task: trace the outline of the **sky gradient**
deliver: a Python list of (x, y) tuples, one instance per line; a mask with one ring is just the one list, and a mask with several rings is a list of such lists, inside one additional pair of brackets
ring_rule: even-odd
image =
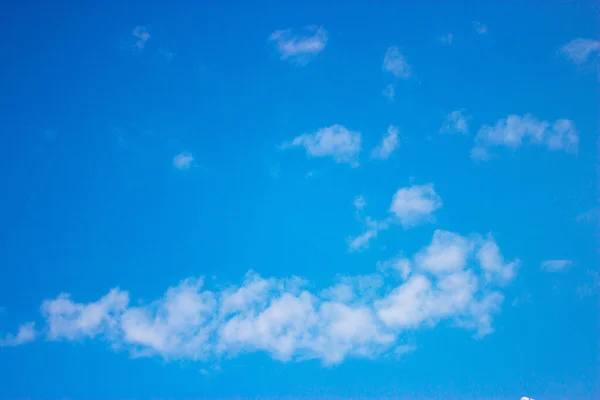
[(23, 1), (5, 5), (0, 15), (2, 64), (0, 104), (0, 178), (4, 189), (0, 204), (0, 399), (110, 398), (487, 399), (591, 399), (600, 396), (598, 120), (600, 43), (598, 7), (591, 1), (511, 4), (504, 2), (375, 2), (217, 2), (45, 2)]

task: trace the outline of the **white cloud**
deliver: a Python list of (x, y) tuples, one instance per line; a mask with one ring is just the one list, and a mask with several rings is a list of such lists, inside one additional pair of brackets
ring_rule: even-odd
[(182, 170), (190, 168), (194, 160), (194, 159), (191, 153), (187, 152), (182, 152), (174, 157), (173, 160), (173, 164), (177, 169)]
[(493, 147), (507, 147), (514, 150), (520, 147), (525, 143), (545, 146), (550, 150), (562, 150), (574, 154), (578, 148), (579, 136), (572, 121), (565, 119), (559, 119), (553, 123), (546, 121), (540, 121), (527, 113), (525, 116), (510, 115), (506, 118), (498, 120), (493, 126), (485, 125), (479, 129), (471, 155), (476, 159), (485, 160), (489, 158), (489, 149)]
[(476, 21), (474, 21), (473, 24), (474, 27), (476, 32), (481, 35), (483, 35), (487, 33), (488, 29), (486, 25), (480, 22)]
[(392, 102), (395, 98), (395, 85), (393, 84), (388, 84), (384, 90), (382, 91), (382, 95), (387, 99)]
[(463, 114), (463, 110), (454, 110), (446, 116), (445, 121), (440, 130), (440, 133), (456, 133), (466, 135), (469, 133), (468, 122), (471, 117)]
[(395, 76), (399, 78), (406, 78), (410, 77), (411, 73), (411, 68), (408, 64), (405, 58), (396, 46), (390, 46), (387, 50), (384, 56), (383, 64), (382, 66), (383, 70), (390, 72)]
[(311, 26), (305, 28), (303, 35), (293, 34), (290, 29), (284, 30), (279, 30), (274, 32), (270, 35), (269, 40), (275, 43), (280, 54), (282, 60), (288, 59), (300, 64), (304, 64), (317, 54), (324, 50), (328, 40), (328, 35), (326, 30), (321, 27)]
[(595, 54), (598, 54), (600, 51), (600, 41), (592, 39), (577, 38), (564, 45), (560, 49), (560, 53), (577, 65), (580, 65), (584, 63), (591, 57)]
[(390, 206), (389, 211), (395, 215), (404, 227), (409, 227), (426, 222), (430, 222), (434, 220), (433, 213), (443, 205), (441, 197), (435, 192), (433, 184), (427, 184), (423, 185), (412, 185), (414, 186), (399, 189), (394, 195)]
[(31, 342), (36, 338), (37, 334), (34, 322), (31, 322), (20, 325), (16, 335), (14, 334), (8, 334), (3, 337), (0, 337), (0, 347), (6, 346), (7, 347), (12, 346), (16, 346), (24, 344)]
[(62, 294), (53, 300), (47, 300), (42, 303), (41, 310), (46, 319), (48, 331), (47, 335), (50, 340), (67, 339), (73, 340), (91, 337), (104, 332), (110, 332), (119, 319), (120, 315), (127, 306), (129, 298), (127, 293), (115, 288), (99, 300), (86, 305), (73, 302), (67, 294)]
[(520, 261), (516, 260), (506, 263), (500, 254), (500, 250), (492, 235), (488, 235), (480, 245), (480, 247), (476, 254), (476, 256), (481, 266), (484, 276), (487, 281), (495, 281), (500, 284), (504, 284), (512, 280), (515, 276), (520, 265)]
[(430, 245), (420, 251), (415, 257), (415, 263), (418, 268), (436, 275), (458, 271), (464, 269), (467, 263), (467, 258), (472, 251), (474, 246), (472, 242), (466, 238), (454, 233), (440, 230), (436, 230), (433, 235), (433, 239)]
[(504, 284), (514, 277), (515, 266), (519, 264), (518, 260), (505, 263), (498, 249), (490, 247), (491, 235), (484, 239), (478, 235), (472, 235), (465, 237), (455, 233), (436, 230), (431, 243), (414, 255), (412, 262), (407, 259), (399, 258), (402, 266), (412, 265), (407, 281), (379, 300), (374, 305), (380, 319), (388, 326), (404, 329), (414, 329), (424, 325), (432, 326), (442, 319), (452, 318), (458, 326), (476, 330), (477, 336), (484, 336), (492, 332), (492, 314), (498, 312), (505, 296), (492, 288), (498, 284)]
[(543, 270), (550, 272), (556, 272), (565, 270), (573, 264), (572, 260), (546, 260), (541, 263), (540, 268)]
[(361, 137), (360, 133), (352, 131), (341, 125), (336, 124), (330, 127), (320, 129), (312, 134), (307, 134), (296, 137), (292, 142), (284, 143), (282, 148), (297, 147), (303, 147), (310, 156), (317, 157), (333, 157), (337, 163), (349, 163), (354, 166), (358, 166), (358, 156), (361, 149)]
[(136, 26), (133, 31), (133, 36), (137, 39), (134, 46), (141, 50), (145, 47), (146, 43), (150, 38), (150, 34), (144, 26)]
[(394, 126), (389, 126), (386, 135), (384, 135), (380, 144), (371, 151), (371, 157), (377, 159), (387, 159), (399, 145), (398, 133), (398, 128)]
[(400, 255), (397, 257), (392, 259), (377, 263), (377, 268), (383, 272), (386, 273), (391, 270), (399, 274), (402, 280), (406, 280), (411, 273), (413, 268), (413, 264), (410, 259), (406, 258), (402, 255)]
[(452, 33), (448, 33), (448, 34), (443, 35), (438, 38), (439, 40), (442, 44), (451, 45), (453, 41), (453, 35)]
[[(413, 256), (411, 261), (398, 258), (395, 268), (404, 262), (408, 268), (400, 267), (402, 281), (388, 274), (344, 276), (322, 290), (310, 290), (313, 286), (296, 277), (265, 279), (251, 270), (240, 285), (231, 285), (212, 291), (206, 288), (201, 278), (189, 278), (166, 290), (165, 294), (155, 301), (135, 306), (129, 304), (129, 293), (116, 288), (98, 300), (88, 303), (78, 303), (71, 300), (69, 295), (61, 294), (56, 299), (44, 301), (41, 308), (45, 321), (44, 331), (48, 339), (79, 341), (96, 337), (106, 342), (115, 350), (128, 352), (135, 357), (159, 356), (169, 360), (213, 360), (261, 350), (279, 361), (317, 359), (326, 364), (338, 363), (349, 357), (373, 358), (385, 352), (410, 350), (395, 342), (408, 330), (431, 328), (443, 319), (453, 322), (455, 326), (474, 331), (479, 337), (491, 333), (493, 315), (499, 311), (503, 296), (485, 276), (490, 264), (479, 257), (467, 257), (467, 262), (451, 246), (469, 248), (472, 253), (484, 247), (487, 240), (476, 234), (465, 238), (455, 233), (436, 231), (431, 244)], [(23, 343), (34, 339), (33, 323), (22, 326), (17, 335), (5, 337), (3, 345)], [(451, 249), (433, 251), (430, 247), (443, 245)], [(433, 267), (435, 263), (447, 263), (445, 268)], [(430, 275), (431, 270), (445, 272)]]
[(535, 400), (533, 398), (527, 397), (522, 397), (521, 400)]

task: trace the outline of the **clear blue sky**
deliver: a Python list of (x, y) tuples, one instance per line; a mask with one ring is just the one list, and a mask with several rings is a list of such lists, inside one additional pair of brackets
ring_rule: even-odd
[(0, 111), (0, 398), (274, 398), (521, 399), (590, 399), (599, 397), (598, 110), (599, 14), (594, 2), (430, 2), (354, 1), (341, 4), (318, 2), (62, 2), (16, 1), (3, 5), (0, 15)]

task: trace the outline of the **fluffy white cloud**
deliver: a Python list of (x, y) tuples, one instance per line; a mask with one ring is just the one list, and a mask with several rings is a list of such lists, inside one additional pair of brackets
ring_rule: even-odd
[(426, 184), (424, 185), (412, 185), (414, 186), (399, 189), (394, 195), (389, 209), (404, 227), (408, 227), (433, 220), (433, 212), (438, 209), (443, 205), (441, 197), (435, 192), (433, 184)]
[(464, 115), (462, 110), (454, 110), (446, 116), (446, 118), (440, 130), (440, 133), (455, 133), (467, 135), (469, 131), (468, 124), (470, 117), (466, 115)]
[(546, 260), (541, 263), (540, 268), (543, 270), (550, 272), (556, 272), (561, 271), (566, 269), (572, 265), (572, 260)]
[(310, 156), (317, 157), (333, 157), (337, 163), (349, 163), (354, 166), (358, 166), (358, 156), (361, 149), (361, 137), (360, 133), (352, 131), (341, 125), (336, 124), (330, 127), (323, 128), (311, 134), (307, 134), (296, 137), (292, 142), (284, 143), (282, 148), (297, 147), (303, 147)]
[(182, 170), (190, 168), (194, 160), (194, 159), (191, 153), (187, 152), (182, 152), (174, 157), (173, 160), (173, 165), (178, 169)]
[(136, 26), (133, 31), (133, 36), (137, 39), (134, 46), (141, 50), (145, 47), (146, 43), (150, 38), (150, 34), (144, 26)]
[(381, 159), (387, 159), (399, 145), (398, 133), (398, 128), (394, 126), (389, 126), (387, 132), (382, 139), (380, 144), (372, 150), (371, 155), (372, 158)]
[(488, 31), (488, 29), (486, 25), (480, 22), (476, 21), (474, 21), (473, 24), (474, 27), (476, 32), (481, 35), (483, 35), (487, 33)]
[(37, 333), (35, 329), (35, 322), (31, 322), (20, 325), (18, 330), (16, 334), (8, 334), (3, 337), (0, 337), (0, 347), (7, 346), (16, 346), (28, 343), (36, 339)]
[(117, 325), (121, 314), (127, 306), (129, 300), (128, 293), (116, 288), (97, 301), (87, 304), (74, 303), (67, 294), (62, 294), (53, 300), (47, 300), (42, 303), (41, 310), (46, 319), (48, 331), (47, 335), (50, 340), (67, 339), (73, 340), (94, 336), (101, 333), (111, 332), (115, 325)]
[(489, 235), (479, 243), (480, 247), (476, 254), (476, 256), (481, 266), (484, 276), (487, 281), (494, 281), (500, 284), (505, 284), (513, 279), (520, 264), (520, 260), (515, 260), (511, 262), (505, 262), (500, 252), (500, 250), (492, 235)]
[(575, 64), (580, 65), (584, 63), (592, 56), (600, 51), (600, 41), (592, 39), (577, 38), (564, 45), (560, 49), (560, 53), (569, 59)]
[[(479, 337), (492, 332), (493, 315), (499, 311), (503, 298), (494, 280), (486, 277), (488, 272), (501, 275), (496, 264), (505, 264), (496, 245), (490, 246), (491, 236), (472, 235), (463, 237), (455, 233), (436, 231), (431, 243), (411, 258), (398, 257), (391, 266), (401, 273), (401, 279), (389, 274), (378, 272), (371, 275), (345, 276), (336, 279), (333, 285), (316, 291), (308, 283), (297, 277), (265, 279), (251, 270), (240, 285), (231, 285), (212, 291), (206, 288), (201, 278), (189, 278), (170, 288), (157, 300), (139, 305), (129, 305), (129, 294), (115, 287), (99, 300), (88, 303), (76, 303), (66, 294), (44, 301), (41, 308), (46, 321), (43, 331), (50, 340), (75, 340), (97, 337), (109, 343), (113, 349), (130, 352), (134, 357), (159, 356), (166, 359), (211, 360), (249, 352), (262, 351), (279, 360), (320, 359), (325, 365), (338, 363), (349, 357), (373, 358), (385, 352), (402, 352), (408, 344), (397, 344), (397, 339), (408, 330), (431, 328), (444, 319), (452, 321), (455, 325), (475, 332)], [(14, 345), (33, 340), (35, 333), (32, 323), (21, 326), (18, 334), (4, 338), (3, 345)], [(481, 250), (488, 255), (480, 256)]]
[(493, 126), (485, 125), (479, 129), (471, 155), (476, 159), (485, 160), (489, 158), (489, 148), (503, 146), (515, 150), (526, 142), (535, 145), (542, 145), (551, 150), (563, 150), (571, 153), (576, 152), (578, 148), (579, 136), (572, 121), (565, 119), (559, 119), (553, 123), (539, 120), (528, 114), (524, 116), (510, 115), (506, 118), (498, 120)]
[(303, 35), (293, 34), (290, 29), (284, 30), (279, 30), (274, 32), (270, 35), (269, 40), (275, 43), (282, 60), (288, 59), (301, 64), (308, 62), (312, 57), (324, 50), (328, 40), (328, 35), (326, 30), (321, 27), (313, 26), (305, 27)]
[(410, 77), (411, 73), (411, 68), (403, 55), (396, 46), (390, 46), (387, 50), (384, 56), (383, 64), (382, 69), (391, 73), (395, 76), (399, 78), (406, 78)]
[(432, 241), (430, 245), (420, 251), (415, 257), (415, 264), (422, 270), (435, 274), (443, 274), (458, 271), (464, 269), (467, 263), (467, 257), (472, 252), (474, 245), (469, 239), (454, 233), (440, 230), (435, 230)]

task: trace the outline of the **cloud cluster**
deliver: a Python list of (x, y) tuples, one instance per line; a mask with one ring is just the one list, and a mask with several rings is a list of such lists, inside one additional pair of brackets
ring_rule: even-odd
[(328, 39), (328, 35), (326, 30), (321, 27), (313, 26), (305, 27), (303, 35), (293, 34), (290, 29), (284, 30), (279, 30), (272, 33), (269, 38), (270, 41), (274, 42), (282, 60), (290, 60), (300, 64), (305, 64), (313, 57), (325, 49)]
[(547, 121), (540, 121), (528, 114), (523, 116), (511, 115), (499, 120), (493, 125), (485, 125), (480, 128), (475, 139), (475, 146), (472, 150), (471, 154), (474, 159), (486, 160), (490, 157), (489, 149), (493, 147), (507, 147), (514, 150), (520, 147), (525, 143), (544, 146), (551, 150), (561, 150), (572, 153), (577, 151), (579, 140), (578, 134), (572, 121), (567, 119), (559, 119), (552, 123)]
[[(381, 221), (374, 220), (368, 216), (365, 219), (366, 230), (360, 235), (349, 240), (349, 251), (358, 251), (366, 249), (372, 239), (376, 238), (379, 232), (388, 229), (391, 224), (398, 223), (406, 229), (424, 223), (434, 221), (433, 213), (443, 205), (442, 201), (440, 196), (436, 193), (432, 184), (427, 184), (423, 185), (415, 185), (398, 189), (394, 195), (388, 211), (393, 215)], [(355, 199), (355, 206), (359, 216), (365, 204), (363, 200), (360, 204), (360, 209)]]
[[(318, 359), (325, 364), (339, 363), (347, 357), (372, 358), (393, 350), (401, 333), (411, 330), (430, 328), (445, 319), (480, 336), (491, 333), (493, 314), (498, 312), (503, 299), (500, 282), (511, 275), (519, 261), (505, 262), (492, 236), (472, 235), (465, 237), (455, 233), (436, 230), (431, 243), (409, 259), (404, 259), (404, 269), (400, 279), (379, 273), (365, 276), (341, 276), (329, 287), (319, 290), (298, 277), (282, 278), (264, 278), (252, 271), (248, 272), (242, 283), (215, 290), (207, 290), (202, 278), (189, 278), (168, 289), (161, 298), (145, 304), (131, 305), (128, 291), (115, 288), (96, 301), (78, 304), (67, 293), (42, 302), (41, 311), (45, 321), (44, 332), (48, 341), (83, 341), (100, 338), (116, 350), (127, 351), (135, 357), (158, 356), (168, 359), (210, 360), (250, 352), (265, 352), (278, 361)], [(34, 339), (33, 325), (23, 325), (16, 336), (3, 339), (5, 345), (21, 344)]]

